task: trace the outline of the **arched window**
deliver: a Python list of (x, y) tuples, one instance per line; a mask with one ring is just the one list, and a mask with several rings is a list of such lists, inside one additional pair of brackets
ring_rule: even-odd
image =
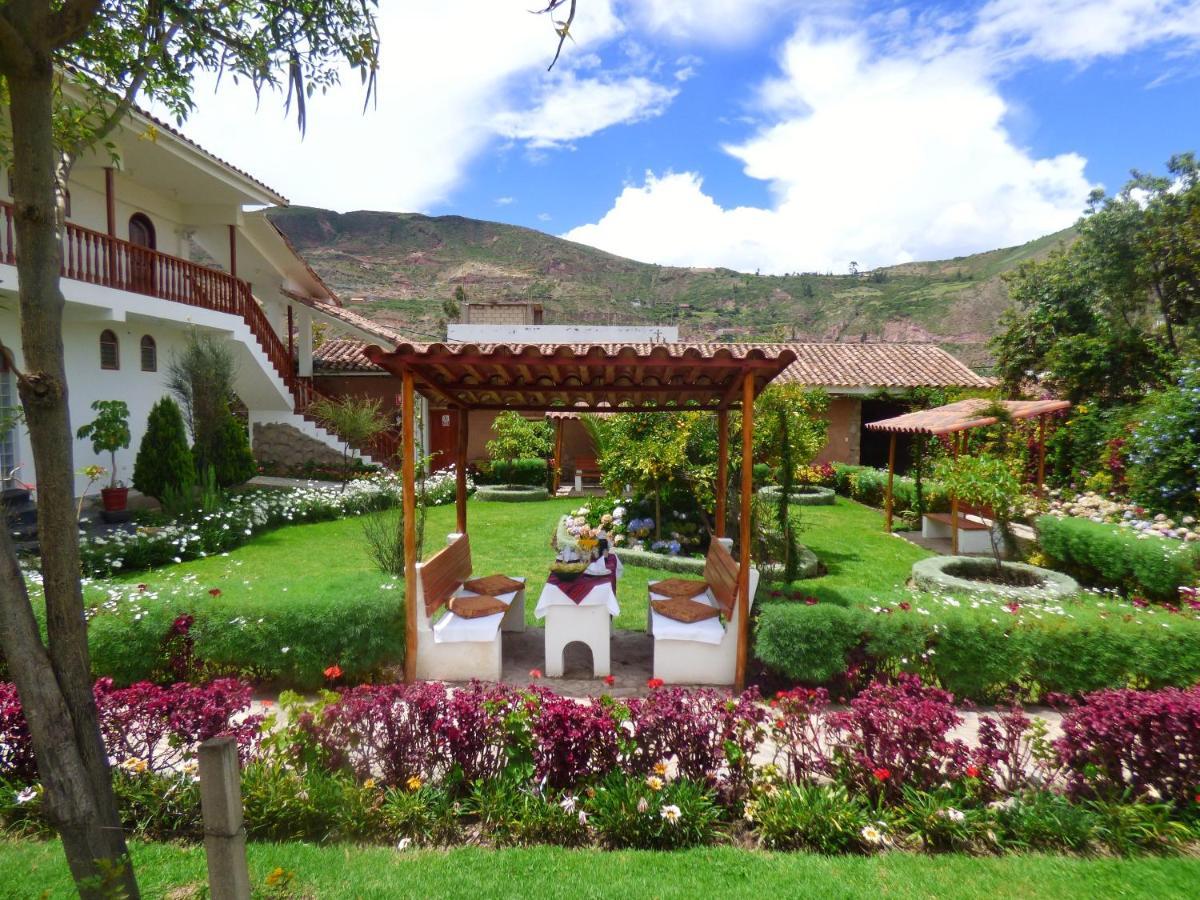
[(154, 226), (148, 216), (140, 212), (134, 214), (129, 221), (129, 242), (151, 250), (156, 249), (156, 234)]
[(156, 343), (153, 337), (149, 335), (144, 335), (140, 340), (141, 370), (144, 372), (157, 372), (157, 352)]
[(156, 282), (155, 265), (156, 235), (154, 227), (149, 217), (142, 213), (135, 213), (128, 222), (129, 243), (140, 249), (129, 248), (129, 287), (135, 292), (154, 295)]
[(100, 356), (101, 368), (107, 370), (119, 370), (119, 347), (117, 335), (111, 330), (106, 329), (101, 332), (99, 341), (100, 345)]

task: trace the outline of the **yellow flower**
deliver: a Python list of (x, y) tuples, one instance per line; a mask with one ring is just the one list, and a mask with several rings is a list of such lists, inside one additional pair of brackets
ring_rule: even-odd
[(414, 775), (409, 778), (406, 783), (409, 790), (414, 792), (419, 790), (422, 787), (423, 783), (419, 776)]
[(131, 756), (121, 763), (121, 768), (128, 772), (135, 774), (140, 774), (145, 773), (148, 769), (148, 765), (145, 760)]
[(374, 789), (376, 786), (376, 780), (373, 778), (369, 778), (363, 783), (363, 787), (368, 790)]
[(650, 775), (645, 782), (646, 786), (653, 791), (660, 791), (663, 787), (663, 779), (656, 775)]
[(655, 774), (661, 777), (665, 777), (667, 774), (668, 767), (666, 762), (661, 761), (653, 765), (653, 770)]

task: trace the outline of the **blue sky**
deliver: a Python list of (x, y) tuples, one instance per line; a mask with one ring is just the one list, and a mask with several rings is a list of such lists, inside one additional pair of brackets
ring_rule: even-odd
[(225, 84), (215, 96), (199, 91), (199, 110), (185, 129), (203, 143), (303, 203), (344, 210), (366, 208), (463, 215), (527, 225), (650, 262), (770, 271), (843, 271), (851, 259), (868, 266), (950, 256), (1019, 243), (1071, 224), (1093, 187), (1120, 188), (1132, 167), (1161, 170), (1171, 153), (1200, 148), (1200, 0), (995, 0), (937, 4), (825, 0), (581, 0), (573, 36), (553, 74), (545, 71), (555, 44), (550, 21), (527, 13), (530, 0), (381, 0), (382, 63), (378, 104), (362, 116), (358, 84), (348, 84), (311, 104), (309, 134), (302, 143), (283, 115)]

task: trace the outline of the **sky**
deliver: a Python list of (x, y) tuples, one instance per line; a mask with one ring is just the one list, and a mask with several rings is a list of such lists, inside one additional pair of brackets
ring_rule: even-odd
[(546, 72), (557, 41), (549, 16), (530, 15), (538, 0), (380, 0), (381, 60), (377, 98), (365, 109), (357, 76), (310, 102), (304, 139), (275, 96), (255, 97), (229, 81), (197, 84), (197, 110), (183, 127), (186, 134), (299, 203), (345, 211), (367, 209), (467, 216), (528, 226), (646, 262), (779, 273), (807, 271), (834, 272), (961, 255), (1021, 243), (1066, 227), (1080, 216), (1092, 189), (1119, 190), (1133, 169), (1162, 172), (1171, 154), (1200, 148), (1200, 0), (992, 0), (937, 4), (820, 0), (581, 0), (572, 34), (554, 71)]

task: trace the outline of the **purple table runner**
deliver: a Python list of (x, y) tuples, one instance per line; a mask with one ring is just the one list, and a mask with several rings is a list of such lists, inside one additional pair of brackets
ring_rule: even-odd
[(573, 579), (562, 579), (556, 573), (551, 573), (548, 578), (548, 583), (553, 585), (563, 592), (577, 605), (581, 603), (594, 588), (606, 584), (611, 584), (615, 594), (617, 583), (617, 558), (610, 552), (604, 559), (609, 575), (603, 576), (581, 575)]

